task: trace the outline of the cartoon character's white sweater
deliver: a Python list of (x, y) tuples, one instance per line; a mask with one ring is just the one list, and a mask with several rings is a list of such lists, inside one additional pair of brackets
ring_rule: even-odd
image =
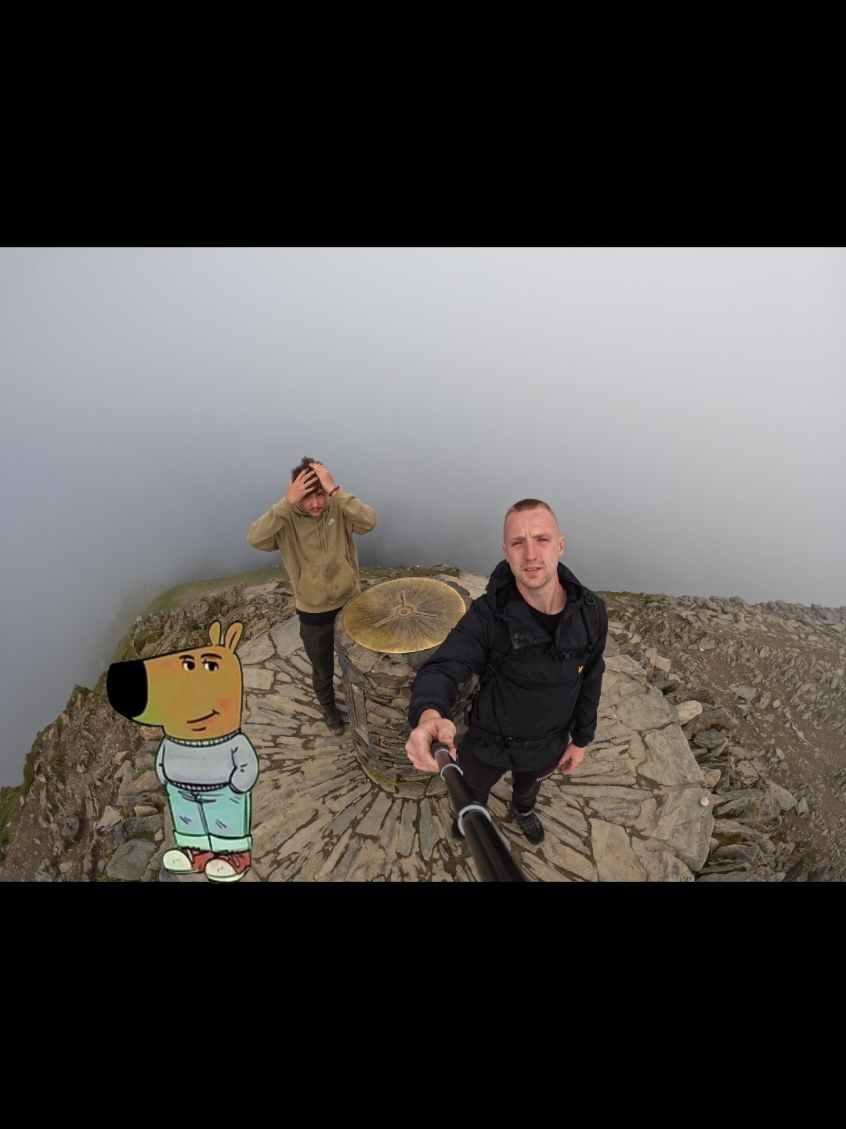
[(155, 769), (159, 780), (163, 785), (169, 783), (188, 788), (197, 787), (202, 790), (229, 785), (237, 792), (245, 793), (251, 790), (256, 781), (259, 769), (257, 756), (248, 738), (240, 730), (221, 738), (186, 742), (165, 735), (158, 749)]

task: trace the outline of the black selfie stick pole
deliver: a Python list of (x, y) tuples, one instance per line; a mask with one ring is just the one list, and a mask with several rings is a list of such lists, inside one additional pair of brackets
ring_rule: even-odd
[(526, 877), (512, 856), (506, 844), (494, 826), (489, 811), (476, 802), (464, 781), (461, 769), (451, 758), (448, 748), (445, 744), (435, 741), (430, 749), (447, 788), (460, 831), (465, 837), (475, 862), (481, 881), (512, 882), (526, 882)]

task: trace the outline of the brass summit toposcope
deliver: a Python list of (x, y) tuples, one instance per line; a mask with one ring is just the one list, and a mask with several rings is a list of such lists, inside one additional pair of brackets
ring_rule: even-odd
[(343, 624), (348, 635), (363, 647), (388, 654), (404, 654), (426, 650), (440, 645), (465, 613), (464, 601), (457, 591), (441, 581), (425, 578), (406, 577), (378, 584), (359, 595), (347, 607)]

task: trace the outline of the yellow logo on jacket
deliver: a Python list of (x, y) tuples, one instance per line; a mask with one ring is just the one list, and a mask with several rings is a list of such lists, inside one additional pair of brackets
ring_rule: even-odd
[(583, 666), (579, 666), (578, 669), (577, 673), (581, 674), (584, 668)]

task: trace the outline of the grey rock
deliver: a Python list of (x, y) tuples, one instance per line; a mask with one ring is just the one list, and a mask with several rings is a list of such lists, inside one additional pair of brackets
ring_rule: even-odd
[(238, 656), (242, 665), (249, 665), (264, 662), (274, 656), (274, 644), (265, 632), (245, 643), (241, 644), (238, 649)]
[(739, 836), (742, 840), (757, 843), (761, 846), (769, 837), (763, 832), (747, 823), (731, 818), (722, 818), (715, 821), (713, 831), (714, 837), (727, 836)]
[(622, 827), (599, 819), (591, 819), (591, 844), (600, 882), (639, 881), (647, 881), (648, 875), (646, 868), (633, 849), (629, 836)]
[(420, 850), (424, 859), (429, 860), (435, 844), (440, 837), (440, 833), (433, 818), (429, 800), (424, 798), (420, 805)]
[(153, 815), (155, 816), (135, 817), (125, 820), (115, 828), (114, 833), (115, 844), (119, 846), (134, 835), (144, 835), (153, 834), (164, 827), (164, 815)]
[(671, 700), (676, 701), (697, 701), (712, 706), (716, 705), (712, 694), (708, 691), (703, 689), (695, 690), (686, 689), (670, 695)]
[(404, 802), (402, 808), (400, 828), (397, 845), (397, 854), (404, 856), (408, 856), (412, 849), (414, 837), (414, 827), (415, 805), (410, 802)]
[(117, 824), (121, 822), (123, 818), (120, 812), (112, 806), (107, 806), (95, 828), (96, 832), (101, 833), (109, 830)]
[(126, 881), (141, 881), (150, 860), (156, 852), (156, 846), (147, 840), (130, 840), (119, 849), (110, 861), (106, 868), (106, 873), (110, 878)]
[(766, 788), (770, 792), (777, 803), (781, 811), (787, 811), (797, 806), (797, 800), (788, 790), (777, 784), (771, 781), (767, 781)]
[(704, 776), (679, 727), (675, 725), (667, 728), (644, 733), (644, 741), (649, 751), (646, 760), (639, 765), (638, 770), (641, 775), (661, 785), (673, 787), (687, 785), (697, 785), (704, 786)]
[(163, 858), (167, 850), (169, 849), (166, 843), (163, 843), (150, 860), (147, 866), (147, 870), (154, 871), (161, 871)]
[(119, 791), (119, 797), (133, 796), (148, 792), (163, 791), (162, 786), (154, 770), (146, 770), (139, 775), (132, 772), (127, 772), (122, 780)]
[(758, 693), (758, 688), (742, 685), (736, 685), (731, 687), (732, 694), (750, 704), (754, 700)]
[(554, 819), (548, 809), (543, 809), (539, 804), (534, 811), (546, 832), (555, 836), (562, 842), (584, 854), (590, 854), (589, 850), (579, 837)]
[(735, 870), (723, 873), (715, 873), (703, 874), (697, 878), (697, 882), (747, 882), (755, 880), (755, 871), (751, 868), (748, 870)]
[(642, 681), (645, 677), (645, 673), (642, 667), (630, 657), (621, 653), (610, 656), (606, 656), (605, 663), (606, 669), (615, 673), (628, 675), (636, 678)]
[(676, 706), (679, 724), (684, 725), (688, 723), (701, 714), (703, 710), (702, 703), (694, 700), (683, 701), (678, 702)]
[(279, 656), (283, 659), (298, 649), (302, 644), (299, 629), (299, 618), (295, 615), (285, 622), (277, 625), (271, 629), (270, 636)]
[(344, 809), (336, 818), (329, 827), (329, 832), (340, 836), (350, 825), (353, 821), (370, 801), (372, 793), (368, 792), (364, 797), (354, 804)]
[(80, 819), (76, 816), (69, 816), (62, 822), (61, 832), (62, 836), (72, 842), (76, 840), (80, 829)]
[(642, 805), (639, 803), (622, 801), (593, 799), (591, 803), (591, 807), (599, 817), (607, 822), (624, 825), (634, 823), (639, 817)]
[(644, 801), (652, 797), (651, 791), (631, 787), (612, 785), (596, 785), (562, 784), (559, 794), (564, 800), (568, 794), (582, 797), (586, 799), (599, 798), (609, 798), (621, 800)]
[(705, 788), (687, 787), (668, 794), (653, 826), (646, 831), (653, 839), (666, 841), (669, 850), (682, 859), (691, 870), (699, 871), (708, 856), (710, 840), (715, 823), (711, 805), (702, 807), (701, 798), (709, 796)]
[(668, 701), (659, 691), (651, 687), (646, 694), (630, 696), (624, 699), (617, 707), (617, 717), (622, 724), (640, 732), (657, 729), (671, 723), (673, 718)]
[(714, 859), (722, 859), (745, 862), (752, 864), (756, 862), (762, 851), (757, 844), (747, 842), (722, 846), (713, 851), (710, 857)]
[(706, 729), (696, 733), (693, 739), (694, 744), (704, 749), (713, 750), (721, 745), (726, 746), (727, 740), (724, 733), (714, 729)]
[(376, 798), (368, 812), (356, 829), (356, 833), (360, 835), (377, 835), (381, 827), (384, 818), (391, 805), (392, 800), (388, 794), (381, 792)]
[(661, 850), (657, 851), (649, 850), (643, 842), (636, 837), (632, 837), (631, 844), (636, 855), (646, 871), (648, 882), (677, 882), (682, 881), (689, 882), (694, 880), (694, 875), (682, 861), (670, 852)]

